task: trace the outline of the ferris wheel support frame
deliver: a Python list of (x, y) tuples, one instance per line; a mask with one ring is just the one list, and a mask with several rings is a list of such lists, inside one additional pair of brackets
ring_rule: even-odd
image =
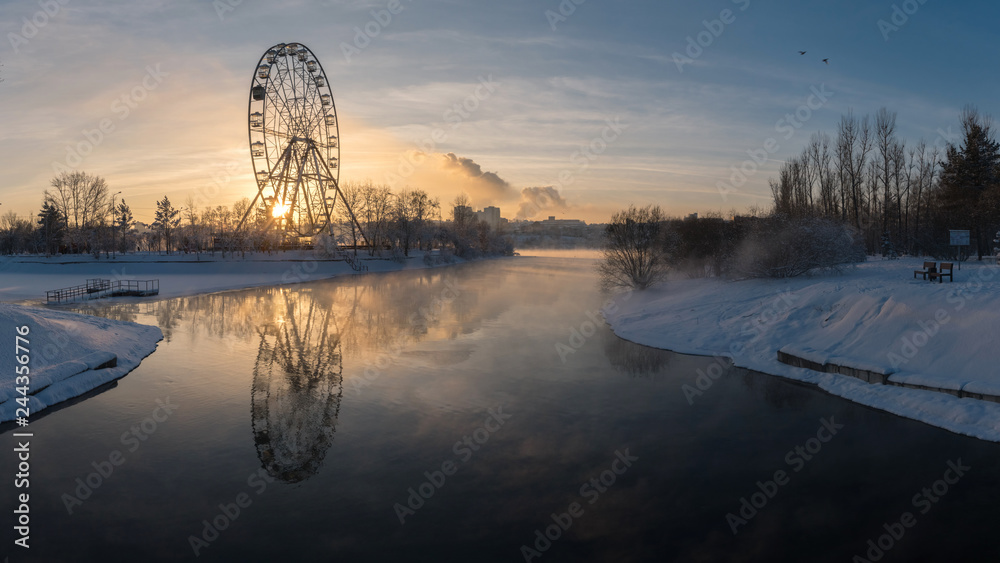
[[(237, 230), (244, 228), (251, 214), (262, 209), (270, 216), (262, 227), (265, 232), (271, 230), (276, 222), (280, 222), (283, 240), (309, 238), (325, 232), (334, 237), (333, 211), (339, 194), (352, 226), (358, 230), (364, 243), (368, 244), (366, 235), (339, 185), (340, 150), (339, 125), (331, 88), (318, 58), (302, 43), (280, 43), (267, 50), (260, 58), (252, 79), (248, 104), (248, 136), (257, 187), (257, 192), (239, 222)], [(273, 215), (280, 204), (283, 214)], [(270, 189), (273, 193), (269, 198), (265, 191)]]

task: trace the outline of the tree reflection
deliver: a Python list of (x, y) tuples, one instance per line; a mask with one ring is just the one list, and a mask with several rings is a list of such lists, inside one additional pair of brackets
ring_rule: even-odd
[(742, 376), (744, 385), (756, 395), (764, 399), (766, 403), (778, 409), (782, 408), (801, 409), (816, 395), (810, 391), (809, 385), (779, 377), (757, 372), (742, 368), (738, 368), (736, 373)]
[[(471, 354), (471, 344), (459, 348), (453, 341), (461, 335), (477, 332), (486, 321), (500, 317), (510, 304), (498, 290), (504, 285), (473, 278), (469, 290), (465, 290), (466, 279), (449, 272), (430, 270), (354, 278), (340, 278), (293, 286), (257, 288), (152, 301), (126, 300), (77, 305), (77, 312), (160, 326), (167, 341), (190, 339), (193, 350), (210, 342), (219, 358), (250, 354), (256, 346), (251, 388), (251, 425), (258, 458), (270, 475), (285, 482), (300, 482), (317, 473), (333, 442), (343, 392), (344, 362), (348, 364), (347, 377), (364, 378), (366, 371), (394, 349), (405, 361), (437, 367), (466, 361)], [(426, 340), (450, 343), (446, 350), (414, 350), (412, 344)]]
[(602, 336), (605, 354), (612, 365), (631, 377), (654, 379), (656, 375), (664, 371), (671, 363), (676, 356), (673, 352), (641, 345), (628, 341), (617, 336), (609, 329), (603, 326), (598, 329)]

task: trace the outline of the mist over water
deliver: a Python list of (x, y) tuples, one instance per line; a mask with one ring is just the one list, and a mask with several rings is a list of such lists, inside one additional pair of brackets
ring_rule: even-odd
[[(426, 270), (360, 276), (159, 301), (107, 301), (100, 315), (160, 326), (166, 336), (155, 353), (115, 386), (33, 422), (33, 560), (194, 561), (193, 537), (203, 542), (198, 561), (522, 561), (522, 545), (542, 553), (535, 561), (849, 561), (906, 509), (936, 533), (925, 536), (912, 529), (892, 548), (892, 560), (943, 559), (955, 553), (939, 537), (960, 539), (964, 555), (993, 553), (990, 517), (1000, 492), (988, 469), (996, 465), (998, 447), (862, 407), (778, 378), (730, 368), (691, 404), (681, 390), (716, 360), (685, 356), (623, 342), (589, 317), (607, 298), (596, 290), (595, 251), (530, 251), (532, 255)], [(924, 515), (915, 510), (910, 499), (958, 458), (973, 469)], [(734, 535), (726, 519), (780, 469), (790, 478)], [(844, 427), (797, 471), (786, 455), (816, 435), (822, 419), (831, 417)], [(117, 449), (125, 459), (68, 513), (65, 502)], [(178, 406), (131, 450), (122, 435), (151, 416), (160, 398)], [(537, 539), (576, 503), (580, 511), (547, 545)], [(6, 507), (14, 503), (9, 486), (1, 494)]]

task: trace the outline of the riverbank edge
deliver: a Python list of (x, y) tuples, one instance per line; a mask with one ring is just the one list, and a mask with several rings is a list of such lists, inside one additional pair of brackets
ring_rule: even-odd
[[(31, 411), (33, 421), (37, 415), (44, 416), (50, 408), (63, 404), (123, 378), (140, 366), (143, 360), (154, 353), (163, 337), (159, 327), (137, 323), (129, 323), (159, 331), (161, 336), (147, 349), (140, 352), (134, 364), (117, 365), (118, 354), (114, 354), (116, 358), (116, 365), (107, 367), (88, 367), (65, 377), (57, 382), (49, 384), (28, 396), (35, 399), (33, 405), (45, 405)], [(394, 262), (401, 267), (368, 271), (345, 271), (312, 278), (303, 278), (275, 283), (237, 284), (232, 287), (203, 290), (194, 290), (177, 295), (157, 296), (151, 299), (131, 298), (145, 302), (158, 302), (171, 299), (231, 292), (264, 287), (276, 287), (300, 284), (332, 279), (345, 276), (392, 273), (410, 270), (434, 269), (461, 265), (480, 261), (514, 257), (500, 256), (492, 256), (470, 259), (455, 258), (447, 262), (425, 264), (422, 257), (412, 257), (402, 262)], [(65, 315), (78, 316), (82, 323), (92, 315), (63, 310), (47, 305), (44, 300), (30, 300), (26, 302), (0, 302), (0, 304), (27, 308), (43, 319), (54, 320)], [(58, 384), (74, 378), (74, 383), (81, 383), (83, 379), (89, 379), (92, 384), (85, 388), (81, 388), (66, 396), (61, 395), (53, 402), (48, 402)], [(0, 409), (0, 433), (14, 429), (15, 412), (7, 413), (7, 409)], [(96, 349), (79, 357), (61, 357), (51, 364), (63, 364), (81, 361), (90, 355), (108, 351)], [(295, 263), (312, 262), (344, 262), (340, 260), (295, 259), (269, 261)], [(192, 261), (170, 263), (200, 263)], [(52, 263), (53, 267), (64, 264)], [(419, 264), (410, 264), (419, 259)], [(390, 258), (381, 260), (393, 262)]]
[[(939, 423), (900, 409), (895, 409), (890, 406), (868, 402), (857, 396), (850, 396), (841, 389), (825, 387), (823, 382), (808, 375), (798, 377), (789, 373), (783, 374), (773, 370), (749, 366), (738, 362), (728, 355), (696, 351), (687, 351), (662, 345), (653, 345), (628, 338), (615, 331), (614, 325), (605, 318), (605, 323), (616, 336), (631, 343), (686, 356), (708, 358), (726, 361), (729, 368), (737, 368), (769, 377), (775, 377), (796, 385), (805, 385), (822, 393), (857, 404), (921, 423), (958, 435), (990, 442), (1000, 443), (1000, 432), (989, 432), (989, 428), (977, 427), (978, 433), (965, 427)], [(860, 385), (882, 387), (892, 387), (901, 392), (931, 393), (956, 400), (965, 400), (970, 399), (1000, 407), (1000, 396), (994, 401), (991, 394), (981, 398), (970, 392), (960, 396), (954, 392), (929, 388), (924, 386), (897, 383), (885, 385), (870, 384), (859, 379), (843, 375), (843, 379), (851, 379)], [(782, 363), (775, 367), (781, 366), (804, 373), (824, 374), (840, 377), (839, 373), (821, 372), (807, 368)], [(683, 393), (685, 387), (692, 388), (693, 381), (680, 386)], [(704, 372), (706, 377), (712, 378), (710, 368)], [(698, 390), (697, 395), (704, 394)]]

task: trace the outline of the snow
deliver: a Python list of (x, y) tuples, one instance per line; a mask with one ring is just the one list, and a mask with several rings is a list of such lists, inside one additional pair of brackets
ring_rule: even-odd
[[(49, 308), (18, 306), (10, 302), (36, 304), (45, 303), (45, 291), (83, 285), (87, 279), (134, 280), (158, 279), (160, 291), (157, 297), (130, 297), (114, 299), (160, 299), (227, 290), (301, 282), (357, 273), (344, 261), (320, 260), (311, 252), (279, 252), (232, 257), (186, 254), (161, 255), (154, 253), (127, 254), (110, 259), (76, 255), (51, 257), (21, 256), (0, 260), (0, 337), (9, 339), (11, 351), (0, 359), (0, 422), (15, 420), (20, 394), (15, 378), (14, 340), (16, 327), (29, 326), (30, 374), (29, 408), (32, 416), (49, 406), (83, 394), (101, 385), (122, 377), (138, 366), (141, 360), (153, 352), (162, 336), (160, 328), (71, 313)], [(428, 267), (421, 251), (401, 262), (386, 260), (361, 260), (369, 273)], [(115, 367), (96, 369), (113, 358), (118, 361)]]
[[(840, 274), (832, 273), (784, 280), (762, 279), (731, 281), (716, 279), (675, 279), (645, 291), (604, 310), (605, 317), (616, 334), (634, 342), (684, 353), (715, 355), (731, 358), (735, 365), (815, 384), (835, 395), (956, 432), (992, 441), (1000, 441), (1000, 404), (934, 391), (868, 383), (848, 376), (794, 367), (777, 362), (778, 349), (820, 364), (832, 363), (889, 375), (889, 382), (1000, 396), (1000, 347), (995, 343), (1000, 330), (1000, 267), (985, 263), (965, 262), (955, 271), (954, 282), (936, 283), (913, 278), (913, 271), (921, 269), (923, 258), (887, 261), (872, 260)], [(693, 375), (688, 385), (697, 389)]]
[[(20, 344), (28, 349), (29, 363), (28, 408), (32, 416), (50, 406), (85, 393), (101, 385), (122, 377), (139, 365), (140, 361), (154, 351), (162, 335), (160, 328), (61, 311), (0, 303), (0, 335), (7, 340), (8, 353), (0, 356), (0, 421), (12, 421), (18, 414), (17, 409), (22, 406), (15, 401), (23, 396), (18, 390), (15, 369), (19, 365), (15, 355), (17, 328), (27, 326), (29, 331)], [(101, 369), (95, 369), (111, 361), (116, 360), (117, 366)]]
[[(116, 259), (94, 259), (90, 256), (72, 255), (47, 258), (42, 255), (0, 259), (0, 302), (45, 302), (45, 291), (84, 285), (87, 279), (134, 280), (159, 279), (159, 299), (234, 289), (302, 282), (356, 273), (344, 260), (320, 260), (310, 251), (291, 251), (278, 253), (248, 253), (245, 258), (223, 258), (217, 253), (215, 257), (208, 254), (181, 254), (163, 255), (155, 253), (120, 254)], [(386, 260), (361, 260), (370, 273), (425, 267), (422, 252), (417, 252), (402, 263)]]

